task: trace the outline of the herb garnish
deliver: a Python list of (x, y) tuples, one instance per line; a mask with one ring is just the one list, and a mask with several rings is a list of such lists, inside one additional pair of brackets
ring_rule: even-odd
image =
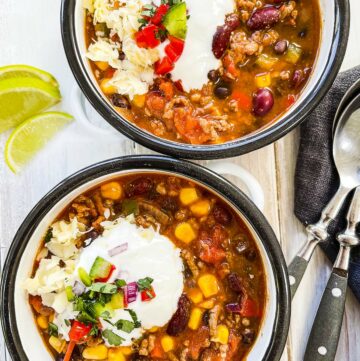
[(48, 330), (47, 330), (49, 335), (51, 336), (58, 337), (58, 329), (57, 325), (53, 324), (55, 323), (49, 322), (48, 326)]
[(104, 329), (106, 330), (102, 331), (102, 336), (107, 339), (108, 343), (111, 345), (116, 346), (120, 346), (121, 344), (125, 339), (119, 336), (112, 331), (108, 329)]
[(44, 239), (45, 244), (46, 243), (50, 242), (53, 237), (53, 230), (51, 226), (48, 230)]

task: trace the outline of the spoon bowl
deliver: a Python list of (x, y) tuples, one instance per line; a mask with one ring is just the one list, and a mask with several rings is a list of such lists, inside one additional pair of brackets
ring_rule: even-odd
[(357, 94), (347, 106), (344, 111), (340, 114), (334, 135), (333, 152), (334, 161), (340, 177), (341, 187), (352, 189), (360, 185), (360, 94)]

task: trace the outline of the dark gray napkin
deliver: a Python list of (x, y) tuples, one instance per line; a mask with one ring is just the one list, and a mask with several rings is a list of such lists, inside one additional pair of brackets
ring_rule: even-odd
[[(295, 214), (304, 225), (315, 223), (319, 220), (322, 210), (335, 193), (339, 185), (339, 179), (332, 158), (332, 128), (334, 117), (339, 103), (344, 94), (355, 81), (360, 78), (360, 66), (339, 74), (331, 89), (307, 120), (301, 127), (300, 134), (300, 145), (296, 168), (295, 181)], [(345, 217), (350, 199), (348, 199), (339, 216), (329, 229), (330, 237), (328, 242), (322, 245), (323, 250), (331, 261), (335, 261), (339, 247), (334, 236), (346, 226)], [(349, 284), (358, 300), (360, 301), (360, 246), (353, 253), (350, 267)]]

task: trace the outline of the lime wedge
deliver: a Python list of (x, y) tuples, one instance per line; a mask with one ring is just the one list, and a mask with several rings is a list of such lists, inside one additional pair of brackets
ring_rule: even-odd
[(49, 73), (40, 69), (31, 66), (25, 65), (10, 65), (8, 66), (0, 67), (0, 81), (5, 79), (16, 78), (36, 78), (44, 81), (54, 86), (54, 87), (58, 87), (59, 85), (56, 79)]
[(0, 133), (12, 127), (16, 126), (23, 121), (31, 116), (36, 114), (54, 105), (60, 101), (61, 97), (59, 89), (42, 80), (34, 78), (13, 78), (0, 81)]
[(66, 125), (73, 121), (73, 117), (68, 114), (60, 112), (47, 112), (32, 117), (27, 120), (16, 128), (10, 136), (6, 144), (5, 151), (5, 160), (7, 164), (14, 173), (17, 173), (40, 149), (44, 147), (51, 138)]

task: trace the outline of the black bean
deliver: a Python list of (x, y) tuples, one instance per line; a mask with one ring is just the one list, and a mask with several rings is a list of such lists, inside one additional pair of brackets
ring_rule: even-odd
[(127, 109), (130, 109), (131, 107), (129, 100), (124, 96), (119, 94), (112, 94), (110, 97), (111, 102), (114, 106)]
[(209, 325), (210, 311), (208, 310), (204, 312), (202, 317), (202, 321), (205, 326), (208, 326)]
[(214, 91), (215, 96), (220, 99), (225, 99), (229, 96), (230, 96), (232, 92), (230, 84), (225, 82), (221, 82), (215, 86)]
[(219, 72), (217, 71), (219, 70), (212, 70), (210, 71), (209, 71), (208, 75), (208, 79), (213, 82), (217, 82), (219, 80), (220, 76)]
[(60, 268), (64, 268), (66, 265), (66, 264), (61, 258), (59, 261), (59, 266)]
[(120, 51), (119, 54), (119, 58), (121, 61), (125, 60), (126, 56), (126, 54), (124, 52)]
[(253, 262), (256, 258), (257, 254), (255, 250), (253, 249), (251, 249), (245, 252), (245, 258), (250, 261)]
[(274, 46), (274, 49), (275, 53), (280, 55), (284, 53), (285, 53), (286, 49), (287, 51), (288, 45), (288, 41), (286, 40), (278, 40)]
[(304, 29), (303, 29), (298, 33), (298, 37), (303, 38), (305, 38), (307, 36), (307, 32), (308, 32), (306, 28)]
[(249, 345), (249, 344), (253, 343), (253, 342), (255, 338), (255, 332), (253, 330), (246, 328), (242, 333), (242, 343), (245, 344)]
[(65, 356), (64, 354), (58, 354), (55, 359), (55, 361), (63, 361)]

